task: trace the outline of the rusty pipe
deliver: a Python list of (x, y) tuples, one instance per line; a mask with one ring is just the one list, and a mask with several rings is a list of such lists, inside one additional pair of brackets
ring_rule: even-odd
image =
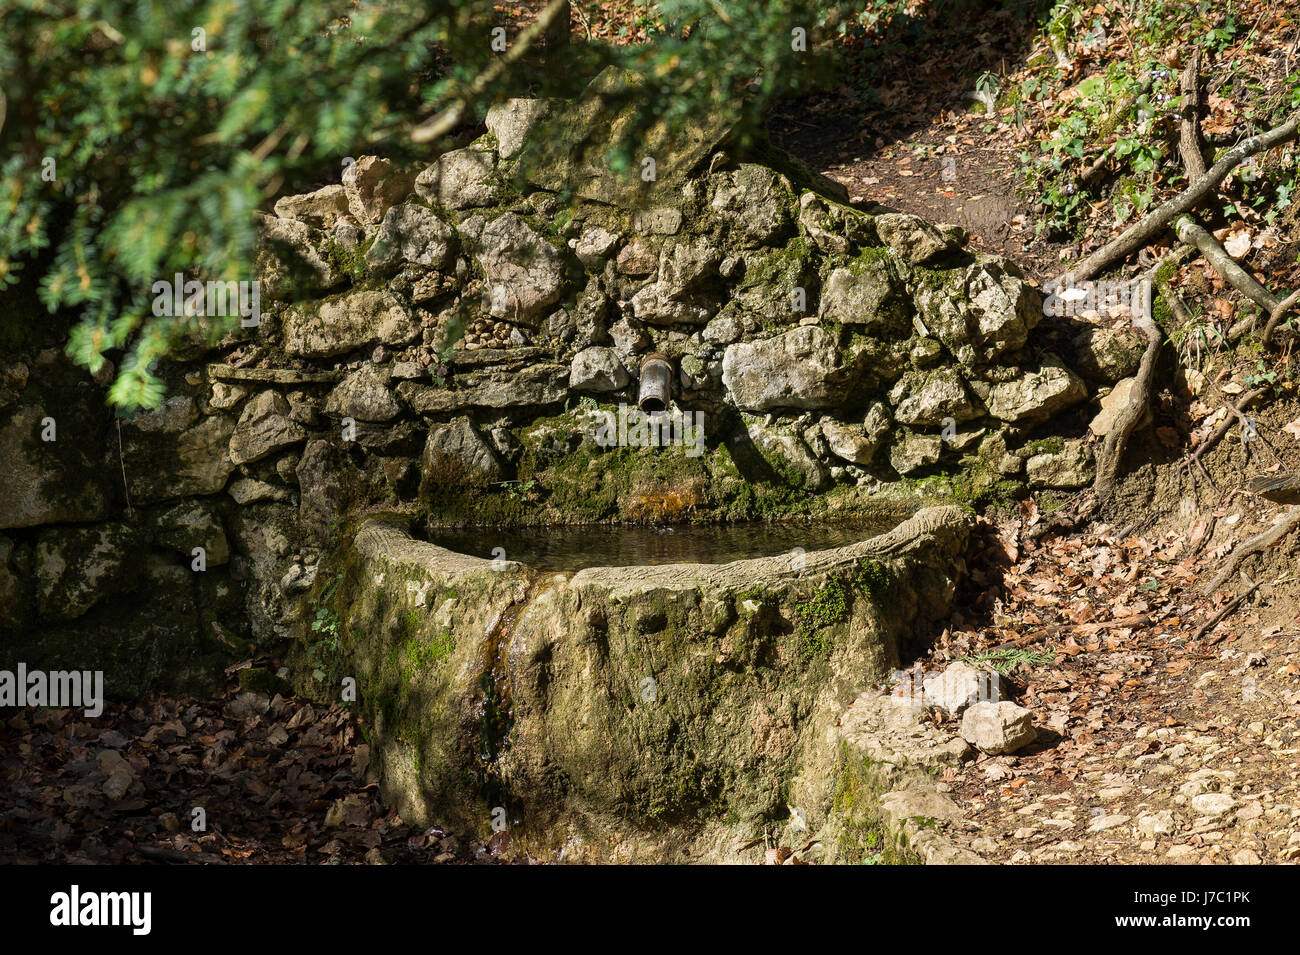
[(666, 355), (656, 353), (647, 356), (641, 364), (639, 392), (637, 404), (640, 410), (647, 413), (659, 413), (668, 409), (671, 399), (673, 367)]

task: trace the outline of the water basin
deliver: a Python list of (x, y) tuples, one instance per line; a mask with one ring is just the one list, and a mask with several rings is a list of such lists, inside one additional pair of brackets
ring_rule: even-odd
[(778, 523), (694, 524), (669, 526), (621, 525), (550, 526), (504, 529), (480, 527), (431, 529), (428, 539), (438, 546), (477, 557), (518, 561), (543, 571), (567, 573), (596, 566), (634, 566), (679, 563), (719, 564), (744, 559), (773, 556), (801, 548), (808, 552), (852, 544), (883, 533), (901, 522), (887, 518), (855, 519), (831, 521)]

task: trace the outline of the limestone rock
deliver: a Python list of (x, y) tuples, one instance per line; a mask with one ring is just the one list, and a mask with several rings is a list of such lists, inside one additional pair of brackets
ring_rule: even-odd
[(465, 383), (454, 388), (424, 386), (409, 381), (398, 384), (397, 393), (419, 414), (435, 414), (480, 408), (502, 409), (521, 407), (540, 407), (562, 402), (568, 396), (569, 366), (540, 364), (525, 367), (514, 373), (494, 372), (469, 377)]
[(142, 431), (123, 425), (124, 455), (128, 463), (127, 478), (132, 502), (140, 504), (186, 496), (215, 494), (222, 490), (235, 466), (227, 452), (236, 422), (227, 415), (213, 415), (202, 419), (179, 433)]
[(705, 325), (713, 314), (708, 308), (688, 300), (684, 301), (674, 297), (676, 290), (662, 281), (645, 285), (631, 298), (631, 306), (636, 319), (649, 325)]
[(650, 347), (651, 339), (645, 330), (644, 326), (633, 318), (623, 318), (609, 327), (608, 332), (609, 338), (613, 341), (615, 349), (624, 360), (629, 360)]
[(565, 289), (565, 264), (561, 253), (528, 226), (525, 221), (513, 213), (506, 213), (488, 224), (481, 235), (477, 255), (488, 281), (488, 309), (493, 316), (532, 327), (548, 312), (548, 308), (562, 297)]
[(995, 702), (977, 702), (965, 710), (961, 725), (961, 734), (964, 739), (983, 752), (996, 755), (1013, 752), (1034, 741), (1037, 735), (1032, 723), (1032, 715), (1030, 711), (1010, 701)]
[(434, 425), (429, 431), (422, 461), (422, 472), (425, 478), (422, 493), (441, 487), (482, 484), (500, 481), (504, 475), (504, 470), (494, 448), (482, 438), (467, 417), (458, 417), (450, 422)]
[(230, 556), (229, 543), (220, 517), (212, 506), (206, 502), (190, 501), (176, 506), (162, 513), (157, 519), (157, 541), (176, 550), (189, 564), (192, 560), (194, 547), (204, 548), (204, 559), (208, 568), (226, 564)]
[(1141, 816), (1136, 820), (1135, 826), (1138, 834), (1151, 838), (1164, 835), (1170, 835), (1175, 831), (1176, 822), (1172, 811), (1166, 809)]
[(209, 407), (216, 410), (226, 410), (234, 407), (249, 395), (249, 389), (241, 385), (233, 385), (219, 380), (212, 383), (208, 403)]
[(630, 377), (614, 349), (601, 346), (592, 346), (576, 354), (571, 364), (569, 382), (570, 388), (581, 391), (600, 392), (619, 391), (628, 385)]
[(860, 260), (847, 267), (836, 268), (830, 273), (822, 290), (819, 316), (822, 320), (861, 326), (870, 334), (887, 336), (904, 335), (909, 327), (907, 301), (901, 293), (882, 258), (869, 258)]
[(306, 438), (306, 431), (296, 422), (289, 418), (289, 404), (283, 396), (271, 389), (257, 395), (246, 404), (230, 441), (230, 461), (236, 465), (254, 462), (274, 452), (301, 442)]
[(1115, 329), (1087, 326), (1074, 337), (1071, 355), (1072, 364), (1087, 381), (1099, 385), (1112, 385), (1135, 374), (1146, 346), (1139, 335), (1130, 329)]
[(719, 345), (729, 345), (740, 339), (744, 333), (744, 324), (733, 314), (724, 312), (708, 323), (701, 333), (702, 339), (706, 342)]
[[(676, 205), (696, 169), (710, 156), (730, 131), (730, 120), (719, 111), (694, 114), (684, 127), (672, 128), (666, 120), (657, 120), (646, 129), (637, 108), (635, 92), (648, 81), (635, 73), (611, 66), (600, 73), (573, 103), (557, 104), (546, 119), (547, 137), (530, 137), (519, 153), (519, 163), (529, 183), (551, 192), (569, 190), (577, 197), (630, 208)], [(626, 173), (611, 172), (607, 157), (611, 146), (636, 130), (641, 156), (654, 159), (654, 178), (642, 178), (648, 167), (638, 164)]]
[(386, 213), (373, 243), (366, 254), (366, 263), (373, 267), (383, 267), (403, 261), (438, 269), (446, 268), (455, 256), (456, 238), (454, 231), (429, 209), (415, 203), (406, 203), (392, 208)]
[(680, 211), (671, 207), (656, 207), (635, 210), (632, 217), (632, 225), (634, 230), (640, 234), (659, 235), (673, 235), (679, 232), (683, 223), (683, 217)]
[(999, 258), (989, 256), (970, 266), (944, 271), (918, 274), (914, 299), (918, 312), (915, 322), (921, 335), (938, 337), (962, 364), (969, 365), (993, 361), (1003, 354), (1024, 347), (1030, 330), (1041, 320), (1041, 296), (1015, 270)]
[(231, 483), (227, 490), (230, 497), (238, 504), (242, 506), (265, 501), (274, 501), (285, 502), (291, 501), (293, 496), (289, 489), (279, 485), (251, 478), (239, 478)]
[(1083, 440), (1071, 439), (1063, 442), (1060, 450), (1047, 450), (1031, 456), (1026, 463), (1027, 476), (1030, 486), (1060, 489), (1077, 489), (1091, 484), (1095, 470), (1092, 450)]
[(107, 596), (131, 563), (137, 535), (128, 525), (106, 523), (84, 528), (65, 528), (43, 531), (36, 543), (34, 569), (39, 614), (43, 617), (58, 620), (71, 620), (81, 616)]
[(620, 241), (619, 235), (598, 227), (587, 227), (577, 239), (571, 241), (575, 254), (584, 265), (590, 268), (597, 265), (611, 254)]
[(679, 299), (699, 289), (717, 276), (717, 270), (722, 260), (722, 252), (707, 239), (689, 239), (674, 244), (660, 256), (659, 281), (664, 287), (669, 297)]
[(960, 717), (972, 706), (981, 702), (998, 702), (1001, 697), (1001, 678), (996, 671), (980, 668), (961, 661), (956, 661), (948, 665), (942, 672), (926, 678), (923, 683), (923, 691), (925, 702), (942, 708), (954, 717)]
[(292, 357), (322, 358), (343, 354), (376, 342), (392, 345), (399, 345), (413, 340), (419, 331), (419, 326), (404, 306), (399, 303), (391, 293), (378, 289), (362, 289), (316, 303), (295, 306), (287, 310), (284, 321), (284, 351)]
[(324, 235), (303, 222), (269, 216), (259, 212), (253, 213), (257, 229), (257, 239), (254, 257), (254, 269), (259, 281), (259, 294), (269, 300), (280, 299), (292, 300), (331, 289), (346, 279), (319, 251)]
[(941, 426), (948, 417), (959, 423), (980, 417), (962, 376), (954, 368), (944, 368), (929, 373), (913, 372), (905, 374), (890, 392), (889, 399), (894, 407), (893, 418), (904, 424), (916, 426)]
[(800, 196), (798, 218), (799, 228), (821, 252), (831, 254), (852, 254), (854, 250), (872, 239), (871, 218), (845, 207), (828, 203), (824, 198), (811, 191), (806, 191)]
[(500, 200), (501, 188), (495, 177), (495, 155), (491, 149), (472, 147), (448, 151), (415, 178), (414, 189), (420, 197), (435, 205), (454, 210), (491, 206)]
[(363, 156), (347, 168), (342, 177), (343, 185), (351, 214), (364, 224), (375, 224), (381, 222), (389, 210), (405, 200), (411, 193), (415, 178), (409, 173), (398, 171), (389, 160), (373, 156)]
[(741, 164), (737, 170), (718, 173), (711, 177), (714, 193), (709, 207), (730, 227), (732, 237), (744, 248), (776, 243), (790, 234), (792, 223), (790, 214), (791, 188), (785, 178), (765, 167), (753, 164)]
[(324, 409), (326, 413), (363, 421), (378, 422), (390, 421), (401, 413), (402, 408), (390, 387), (389, 373), (384, 367), (366, 363), (346, 376), (334, 389), (327, 398)]
[(734, 437), (742, 443), (747, 442), (758, 451), (775, 473), (764, 476), (769, 480), (782, 480), (786, 474), (797, 475), (800, 486), (805, 490), (816, 491), (825, 487), (829, 479), (829, 472), (793, 429), (778, 426), (766, 427), (756, 419), (747, 418), (744, 423), (744, 429)]
[(656, 270), (658, 263), (658, 257), (654, 247), (642, 237), (635, 237), (620, 250), (615, 263), (617, 271), (621, 274), (636, 277), (652, 275)]
[(347, 196), (343, 186), (339, 184), (330, 184), (310, 193), (282, 197), (275, 202), (274, 207), (275, 216), (302, 222), (316, 229), (332, 230), (340, 218), (349, 212)]
[(355, 496), (360, 477), (343, 448), (336, 443), (320, 439), (308, 441), (296, 468), (297, 483), (301, 489), (297, 525), (309, 539), (319, 542), (326, 541)]
[(921, 435), (907, 433), (895, 442), (890, 450), (890, 464), (900, 474), (905, 476), (937, 463), (942, 453), (942, 441), (939, 436)]
[(490, 133), (496, 138), (500, 156), (503, 160), (512, 158), (523, 148), (531, 131), (552, 109), (553, 102), (545, 99), (513, 98), (492, 106), (486, 115), (485, 124)]
[(945, 237), (935, 226), (916, 216), (901, 213), (880, 215), (875, 218), (875, 228), (881, 239), (905, 261), (915, 265), (929, 262), (939, 257), (953, 247)]
[(881, 444), (880, 437), (873, 439), (867, 435), (862, 427), (849, 425), (825, 417), (820, 423), (820, 430), (830, 451), (839, 457), (852, 463), (865, 466), (870, 463)]
[(1236, 805), (1236, 800), (1229, 794), (1222, 792), (1206, 792), (1191, 797), (1191, 805), (1194, 811), (1203, 816), (1221, 816), (1231, 811)]
[(1056, 356), (1045, 353), (1038, 368), (1028, 367), (1019, 369), (1016, 375), (1008, 381), (991, 384), (985, 403), (990, 414), (1001, 420), (1011, 422), (1029, 422), (1043, 420), (1087, 398), (1087, 390), (1082, 380), (1063, 364)]
[[(72, 421), (57, 411), (34, 405), (25, 405), (0, 418), (0, 448), (5, 449), (5, 464), (0, 469), (0, 528), (26, 527), (49, 523), (80, 522), (100, 519), (106, 515), (107, 499), (99, 480), (108, 481), (108, 473), (100, 474), (89, 454), (91, 448), (69, 437), (67, 430)], [(41, 437), (47, 417), (54, 420), (55, 441), (43, 441)]]
[(738, 408), (748, 411), (766, 411), (784, 408), (813, 408), (832, 407), (842, 400), (848, 373), (841, 365), (838, 350), (832, 336), (818, 326), (807, 326), (761, 341), (736, 343), (727, 347), (723, 359), (723, 382)]

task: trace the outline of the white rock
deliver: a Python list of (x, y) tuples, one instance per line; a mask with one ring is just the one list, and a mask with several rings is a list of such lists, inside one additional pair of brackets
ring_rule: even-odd
[(950, 664), (945, 670), (924, 680), (923, 689), (926, 702), (942, 708), (955, 717), (961, 717), (969, 707), (980, 702), (996, 702), (1000, 700), (1001, 680), (996, 672), (980, 668), (959, 661)]
[(1205, 816), (1220, 816), (1230, 811), (1236, 806), (1236, 799), (1225, 793), (1211, 792), (1192, 796), (1191, 801), (1192, 808), (1199, 814)]
[(618, 391), (627, 386), (630, 377), (614, 349), (601, 346), (592, 346), (577, 353), (572, 362), (570, 372), (570, 387), (575, 390), (598, 392)]
[(984, 752), (992, 754), (1010, 753), (1032, 742), (1037, 735), (1032, 724), (1032, 715), (1029, 710), (1009, 701), (997, 702), (978, 702), (966, 709), (961, 725), (961, 737)]

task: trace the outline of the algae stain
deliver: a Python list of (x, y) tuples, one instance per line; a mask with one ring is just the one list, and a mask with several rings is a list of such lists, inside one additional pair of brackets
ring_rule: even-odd
[(544, 574), (529, 582), (523, 598), (502, 609), (490, 626), (478, 654), (476, 688), (471, 706), (476, 732), (474, 756), (478, 764), (483, 796), (490, 807), (503, 807), (510, 817), (518, 817), (519, 802), (514, 796), (502, 770), (501, 759), (509, 746), (509, 737), (514, 724), (514, 704), (509, 671), (509, 648), (533, 601), (548, 588), (549, 582), (558, 574)]

